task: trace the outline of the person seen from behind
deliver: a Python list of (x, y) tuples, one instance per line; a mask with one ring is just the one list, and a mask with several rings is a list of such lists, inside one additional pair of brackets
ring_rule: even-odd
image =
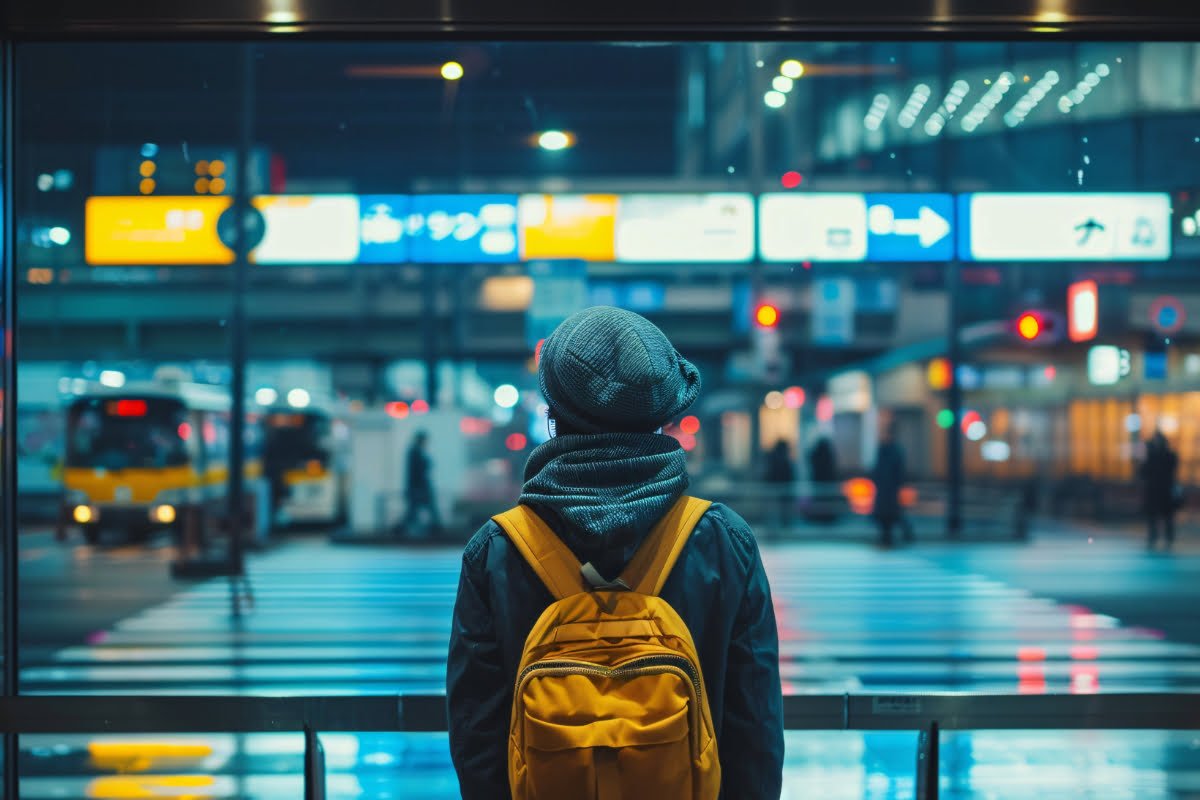
[(907, 542), (913, 542), (915, 537), (911, 522), (904, 513), (901, 495), (906, 479), (906, 458), (902, 447), (896, 440), (896, 433), (893, 425), (887, 425), (884, 430), (871, 477), (875, 485), (874, 516), (880, 532), (879, 544), (886, 548), (894, 546), (893, 529), (899, 525)]
[(426, 431), (418, 431), (414, 436), (406, 457), (406, 480), (405, 497), (407, 506), (404, 518), (400, 524), (401, 534), (412, 535), (423, 517), (428, 517), (428, 533), (435, 534), (441, 531), (441, 522), (431, 476), (432, 468), (430, 459), (426, 451), (428, 436)]
[(771, 516), (772, 521), (771, 525), (772, 533), (778, 536), (786, 534), (790, 530), (795, 503), (794, 488), (795, 470), (788, 441), (780, 439), (768, 453), (765, 476), (769, 492), (768, 503), (772, 511)]
[(1157, 431), (1147, 443), (1146, 457), (1139, 470), (1143, 485), (1143, 505), (1148, 524), (1147, 549), (1156, 548), (1161, 522), (1165, 532), (1166, 546), (1169, 550), (1173, 546), (1175, 535), (1175, 516), (1181, 504), (1181, 498), (1177, 484), (1178, 456), (1172, 451), (1166, 438), (1161, 431)]
[(450, 749), (464, 798), (572, 799), (607, 798), (777, 799), (782, 789), (783, 727), (777, 630), (768, 582), (753, 531), (731, 508), (689, 497), (685, 454), (678, 442), (659, 431), (691, 406), (700, 391), (700, 374), (650, 321), (628, 311), (598, 306), (569, 317), (543, 342), (538, 370), (539, 385), (548, 403), (552, 438), (530, 454), (518, 507), (487, 522), (465, 547), (446, 667)]

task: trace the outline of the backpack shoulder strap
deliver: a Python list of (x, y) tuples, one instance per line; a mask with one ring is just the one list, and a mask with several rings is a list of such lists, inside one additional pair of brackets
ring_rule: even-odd
[(712, 502), (687, 496), (683, 496), (653, 528), (622, 574), (621, 579), (635, 591), (643, 594), (657, 596), (661, 591), (695, 526), (710, 507)]
[(586, 591), (579, 561), (570, 550), (535, 512), (527, 506), (520, 505), (492, 518), (506, 534), (557, 601)]

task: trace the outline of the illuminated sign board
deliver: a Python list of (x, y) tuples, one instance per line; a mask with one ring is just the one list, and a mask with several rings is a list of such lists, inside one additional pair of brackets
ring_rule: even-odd
[(1135, 260), (1153, 261), (1169, 259), (1171, 251), (1171, 207), (1169, 195), (1162, 193), (1073, 193), (1055, 194), (986, 193), (959, 195), (960, 254), (962, 258), (983, 261), (1048, 261), (1057, 260), (1088, 261)]
[(421, 195), (413, 197), (407, 227), (411, 261), (426, 263), (444, 263), (513, 262), (518, 260), (517, 215), (517, 195)]
[(1081, 342), (1094, 339), (1098, 332), (1098, 285), (1094, 280), (1075, 282), (1068, 287), (1068, 329), (1069, 339), (1073, 342)]
[(615, 261), (615, 236), (618, 196), (609, 194), (585, 195), (522, 195), (519, 200), (520, 256), (522, 260), (573, 259), (596, 262)]
[(954, 200), (951, 194), (884, 193), (866, 195), (868, 232), (867, 245), (867, 261), (949, 261), (955, 257), (955, 241), (953, 236)]
[(692, 262), (748, 262), (754, 257), (754, 203), (750, 194), (718, 193), (714, 194), (633, 194), (620, 196), (615, 231), (616, 260), (623, 262), (659, 263)]
[(218, 237), (217, 220), (233, 201), (227, 197), (195, 196), (118, 197), (98, 196), (87, 199), (85, 209), (85, 259), (89, 265), (109, 265), (231, 264), (235, 254)]
[(264, 264), (287, 264), (352, 263), (358, 258), (360, 243), (360, 223), (359, 198), (354, 195), (276, 195), (254, 197), (252, 203), (264, 215), (265, 235), (260, 244), (251, 251), (251, 261)]
[(804, 195), (779, 193), (761, 195), (759, 205), (759, 249), (764, 261), (865, 261), (867, 254), (867, 204), (864, 194), (833, 193)]
[(362, 263), (403, 263), (409, 260), (409, 237), (407, 230), (411, 199), (408, 195), (364, 195), (359, 198), (360, 219), (359, 224), (359, 238), (360, 242), (358, 261)]

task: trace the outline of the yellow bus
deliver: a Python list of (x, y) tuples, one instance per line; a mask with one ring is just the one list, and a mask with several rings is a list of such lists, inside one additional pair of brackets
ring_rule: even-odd
[[(156, 531), (172, 529), (189, 515), (198, 512), (223, 513), (227, 487), (230, 434), (230, 394), (222, 387), (171, 381), (155, 381), (114, 389), (94, 388), (76, 399), (67, 407), (61, 524), (78, 526), (88, 544), (98, 544), (104, 534), (115, 534), (121, 541), (144, 542)], [(256, 432), (248, 424), (246, 478), (253, 478), (262, 471), (254, 454)]]
[(283, 408), (267, 411), (262, 418), (263, 441), (262, 448), (263, 471), (271, 487), (272, 527), (279, 529), (300, 526), (335, 526), (345, 523), (347, 504), (344, 435), (339, 437), (338, 429), (342, 424), (326, 411), (315, 408)]

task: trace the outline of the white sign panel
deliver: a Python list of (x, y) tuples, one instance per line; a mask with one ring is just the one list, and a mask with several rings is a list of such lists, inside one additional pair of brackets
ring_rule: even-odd
[(617, 260), (623, 262), (669, 263), (674, 262), (747, 262), (754, 256), (754, 204), (749, 194), (719, 193), (714, 194), (634, 194), (621, 196), (618, 203), (615, 238)]
[(969, 221), (969, 258), (982, 261), (1102, 260), (1167, 260), (1170, 256), (1170, 198), (1166, 193), (1066, 194), (985, 194), (962, 195), (963, 214)]
[(264, 240), (251, 252), (252, 261), (265, 264), (353, 263), (357, 258), (360, 245), (359, 201), (356, 195), (277, 195), (255, 197), (253, 202), (263, 215), (265, 222)]
[(767, 261), (864, 261), (867, 255), (867, 204), (863, 194), (828, 193), (807, 195), (787, 194), (765, 194), (760, 199), (759, 243), (762, 257)]

